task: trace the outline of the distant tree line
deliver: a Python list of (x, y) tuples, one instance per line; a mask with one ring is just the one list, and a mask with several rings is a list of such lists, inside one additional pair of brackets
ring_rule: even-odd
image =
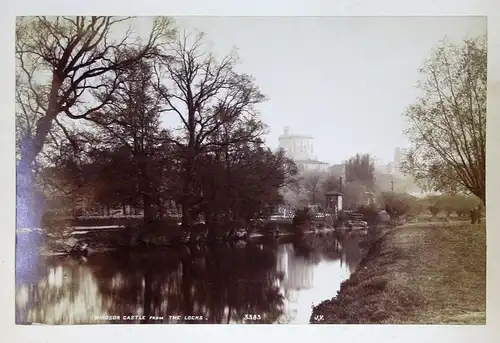
[[(417, 220), (419, 216), (423, 219), (428, 220), (428, 219), (435, 220), (439, 217), (449, 220), (453, 218), (458, 219), (470, 219), (473, 224), (480, 223), (484, 208), (481, 201), (475, 196), (459, 194), (452, 194), (430, 195), (422, 198), (418, 198), (404, 193), (382, 193), (380, 202), (388, 214), (393, 218), (397, 220), (403, 217)], [(431, 216), (429, 219), (425, 215)]]

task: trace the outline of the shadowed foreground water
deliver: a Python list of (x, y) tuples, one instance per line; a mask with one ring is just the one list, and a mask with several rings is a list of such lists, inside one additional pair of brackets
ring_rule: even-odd
[[(335, 296), (343, 280), (347, 279), (362, 258), (356, 239), (339, 241), (332, 236), (323, 235), (285, 242), (275, 241), (247, 244), (243, 246), (224, 244), (195, 248), (179, 247), (139, 253), (106, 253), (79, 259), (63, 256), (40, 257), (30, 270), (17, 276), (16, 291), (16, 323), (70, 324), (113, 323), (275, 323), (308, 324), (312, 311), (312, 305)], [(95, 316), (119, 316), (120, 320), (106, 320)], [(187, 316), (202, 316), (203, 318), (184, 318)]]

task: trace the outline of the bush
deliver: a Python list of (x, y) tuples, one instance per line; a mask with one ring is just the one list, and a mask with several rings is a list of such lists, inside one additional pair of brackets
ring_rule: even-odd
[(438, 215), (442, 210), (443, 209), (435, 204), (428, 206), (428, 209), (429, 211), (434, 217)]
[(377, 207), (373, 205), (369, 206), (364, 205), (357, 208), (357, 212), (358, 212), (363, 215), (364, 219), (367, 223), (371, 225), (375, 224), (377, 220), (378, 212), (379, 212)]
[(65, 217), (65, 213), (61, 213), (60, 211), (47, 211), (42, 215), (41, 224), (43, 230), (47, 233), (55, 235), (60, 235), (67, 231), (71, 225), (71, 222)]
[(292, 221), (294, 226), (298, 226), (306, 224), (312, 221), (313, 217), (311, 212), (308, 208), (304, 208), (304, 209), (296, 211), (294, 218), (293, 216), (293, 221)]
[(435, 217), (442, 212), (446, 212), (446, 217), (448, 217), (454, 213), (460, 218), (466, 216), (472, 216), (472, 212), (476, 209), (481, 206), (481, 201), (477, 197), (461, 194), (444, 194), (438, 195), (429, 196), (422, 200), (433, 217)]
[(388, 213), (392, 220), (398, 221), (401, 216), (406, 216), (411, 214), (415, 215), (418, 210), (418, 202), (416, 198), (412, 196), (407, 194), (389, 193), (383, 193), (383, 199), (384, 203), (386, 212)]

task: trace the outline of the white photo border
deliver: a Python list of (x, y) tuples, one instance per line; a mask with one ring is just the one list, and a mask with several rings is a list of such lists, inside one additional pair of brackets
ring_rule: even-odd
[[(498, 287), (500, 276), (500, 210), (500, 198), (496, 190), (500, 190), (499, 168), (500, 126), (500, 2), (493, 0), (424, 0), (416, 1), (386, 0), (343, 1), (313, 0), (254, 0), (244, 1), (218, 0), (214, 1), (198, 0), (194, 1), (144, 0), (133, 2), (90, 0), (76, 2), (65, 0), (16, 0), (2, 3), (0, 28), (1, 41), (6, 49), (1, 55), (0, 149), (3, 162), (0, 171), (1, 196), (0, 207), (2, 222), (0, 229), (0, 288), (7, 291), (0, 292), (0, 337), (7, 337), (6, 342), (90, 342), (94, 341), (131, 342), (220, 340), (252, 342), (282, 339), (297, 341), (316, 340), (354, 342), (398, 342), (403, 339), (408, 343), (419, 342), (500, 342), (500, 330), (495, 330), (493, 322), (499, 323), (500, 298), (494, 294)], [(488, 67), (487, 176), (487, 294), (487, 326), (351, 325), (124, 325), (40, 326), (23, 326), (14, 324), (14, 296), (15, 188), (14, 129), (14, 38), (15, 16), (44, 14), (61, 15), (84, 14), (109, 15), (157, 15), (180, 16), (192, 15), (231, 16), (466, 16), (488, 16), (489, 63)]]

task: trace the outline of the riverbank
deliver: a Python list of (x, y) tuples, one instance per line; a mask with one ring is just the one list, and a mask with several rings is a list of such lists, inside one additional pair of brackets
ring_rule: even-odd
[[(474, 225), (464, 222), (452, 222), (448, 223), (420, 223), (410, 224), (388, 230), (373, 244), (357, 270), (341, 287), (336, 298), (322, 302), (313, 309), (311, 323), (332, 324), (336, 323), (355, 324), (485, 324), (486, 280), (486, 236), (484, 224)], [(313, 319), (318, 316), (323, 316), (321, 322)]]
[(295, 226), (291, 222), (279, 221), (271, 221), (252, 228), (243, 228), (235, 229), (227, 225), (222, 225), (212, 230), (213, 235), (209, 237), (207, 225), (201, 224), (194, 225), (187, 230), (182, 229), (179, 225), (148, 227), (114, 225), (104, 226), (72, 227), (61, 230), (57, 235), (42, 229), (19, 229), (16, 235), (18, 250), (23, 251), (32, 251), (36, 246), (42, 255), (67, 254), (84, 255), (115, 250), (138, 250), (187, 245), (202, 245), (221, 242), (243, 244), (247, 242), (293, 236), (329, 233), (335, 230), (323, 223), (310, 224), (310, 226), (300, 228)]

